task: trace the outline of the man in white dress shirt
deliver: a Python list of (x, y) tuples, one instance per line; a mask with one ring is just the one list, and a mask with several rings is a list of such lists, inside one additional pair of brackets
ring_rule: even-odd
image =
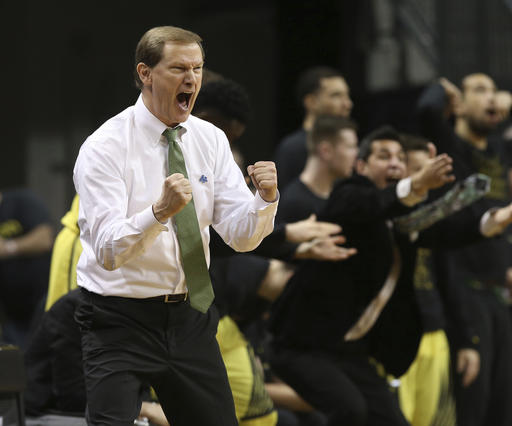
[[(210, 223), (229, 245), (239, 251), (251, 251), (272, 231), (278, 196), (276, 171), (273, 162), (260, 161), (249, 167), (248, 171), (258, 192), (254, 196), (245, 184), (242, 174), (233, 159), (224, 133), (209, 123), (190, 115), (201, 85), (204, 54), (199, 35), (176, 27), (156, 27), (144, 34), (137, 46), (135, 60), (135, 78), (141, 93), (136, 103), (105, 123), (90, 136), (82, 146), (74, 170), (75, 187), (80, 197), (79, 223), (83, 250), (77, 268), (77, 281), (82, 290), (83, 300), (75, 315), (81, 329), (88, 403), (87, 418), (91, 425), (130, 425), (139, 414), (141, 389), (148, 384), (155, 389), (169, 422), (174, 426), (233, 426), (237, 424), (231, 394), (215, 337), (218, 315), (215, 307), (194, 307), (194, 282), (186, 278), (182, 253), (176, 216), (193, 200), (205, 258), (209, 263), (208, 228)], [(174, 157), (168, 160), (169, 141), (163, 134), (173, 129), (186, 166), (186, 173), (168, 173)]]

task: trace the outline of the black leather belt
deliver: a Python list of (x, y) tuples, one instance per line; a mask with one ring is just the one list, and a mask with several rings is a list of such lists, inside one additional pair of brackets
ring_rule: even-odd
[(120, 301), (135, 303), (147, 301), (150, 301), (166, 303), (174, 303), (183, 302), (188, 299), (188, 292), (184, 293), (174, 294), (170, 294), (153, 297), (145, 298), (130, 298), (118, 296), (103, 296), (89, 291), (82, 287), (80, 287), (81, 292), (88, 297), (93, 300), (103, 301), (107, 300)]
[(179, 294), (170, 294), (153, 297), (148, 298), (144, 298), (144, 300), (151, 301), (160, 301), (164, 303), (174, 303), (186, 301), (188, 297), (188, 293), (181, 293)]

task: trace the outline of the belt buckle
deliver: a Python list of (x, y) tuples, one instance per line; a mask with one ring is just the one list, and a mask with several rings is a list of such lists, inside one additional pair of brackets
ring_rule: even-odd
[(164, 298), (164, 303), (175, 303), (183, 301), (186, 301), (188, 297), (188, 292), (187, 292), (182, 300), (174, 300), (173, 301), (172, 296), (175, 296), (171, 294), (166, 294)]
[(164, 303), (174, 303), (177, 301), (170, 299), (170, 296), (173, 296), (169, 294), (166, 294), (164, 299)]

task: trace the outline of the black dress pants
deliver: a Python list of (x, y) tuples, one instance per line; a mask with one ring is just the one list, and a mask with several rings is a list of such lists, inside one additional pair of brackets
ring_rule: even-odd
[(294, 389), (305, 400), (328, 417), (328, 426), (407, 426), (408, 424), (400, 410), (396, 396), (391, 392), (386, 379), (378, 374), (376, 369), (364, 354), (350, 354), (342, 355), (319, 351), (300, 351), (282, 348), (276, 348), (272, 362), (272, 366), (277, 375)]
[(75, 317), (82, 330), (82, 346), (87, 398), (87, 420), (89, 425), (106, 425), (111, 426), (132, 425), (140, 410), (142, 389), (149, 384), (154, 388), (168, 420), (172, 426), (237, 426), (233, 399), (216, 339), (218, 311), (213, 305), (205, 315), (190, 307), (189, 302), (165, 303), (161, 300), (147, 299), (137, 299), (98, 295), (82, 289), (82, 301), (77, 309)]

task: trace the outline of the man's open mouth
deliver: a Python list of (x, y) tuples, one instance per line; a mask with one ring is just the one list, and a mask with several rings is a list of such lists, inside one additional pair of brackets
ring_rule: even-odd
[(395, 184), (399, 182), (400, 180), (400, 178), (396, 177), (388, 177), (386, 178), (386, 182), (389, 186), (391, 184)]
[(180, 107), (186, 112), (189, 108), (190, 102), (192, 95), (192, 93), (184, 92), (177, 94), (177, 100)]
[(486, 109), (485, 112), (488, 117), (492, 119), (496, 117), (497, 117), (497, 112), (496, 108), (491, 107)]

